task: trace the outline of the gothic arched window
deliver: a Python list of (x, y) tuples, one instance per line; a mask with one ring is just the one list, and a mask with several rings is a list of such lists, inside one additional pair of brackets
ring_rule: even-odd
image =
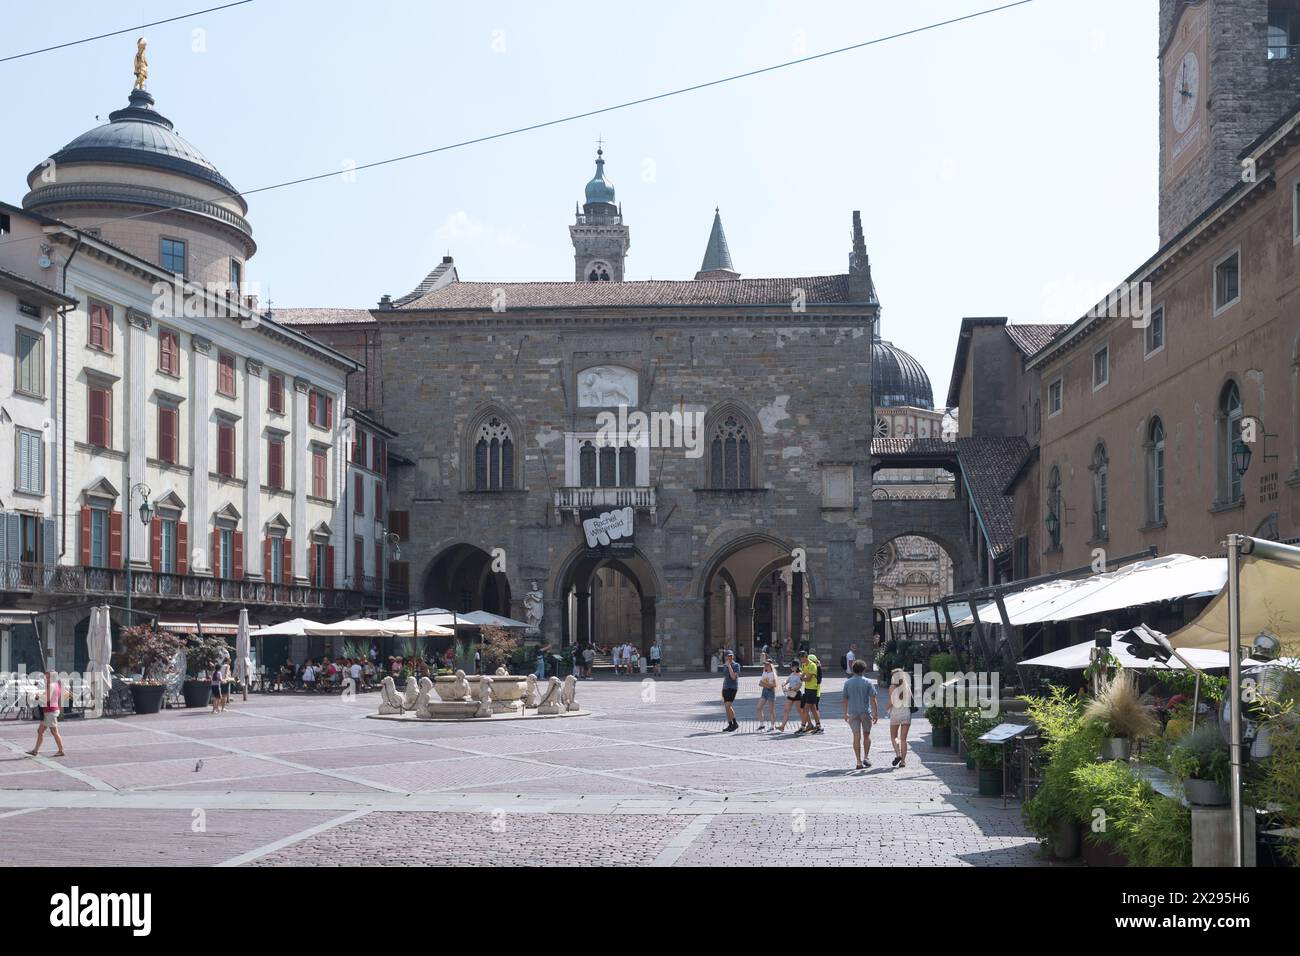
[(610, 281), (611, 277), (608, 265), (603, 262), (595, 262), (591, 264), (587, 278), (589, 282), (606, 281)]
[(499, 417), (491, 417), (479, 427), (474, 444), (474, 490), (481, 491), (511, 489), (514, 485), (514, 449), (509, 427)]
[(617, 483), (617, 451), (614, 446), (607, 445), (599, 448), (599, 487), (615, 487)]
[(620, 487), (634, 487), (636, 483), (636, 450), (632, 445), (628, 444), (618, 450), (618, 482)]
[(717, 426), (710, 447), (710, 487), (717, 489), (743, 489), (751, 487), (751, 446), (746, 425), (734, 415), (727, 415)]
[(1061, 478), (1059, 468), (1054, 465), (1049, 473), (1047, 503), (1047, 526), (1049, 534), (1049, 549), (1058, 549), (1061, 545), (1061, 525), (1063, 520), (1061, 490)]
[(580, 486), (585, 487), (597, 487), (597, 471), (596, 450), (591, 441), (585, 441), (582, 445), (579, 452), (580, 470)]

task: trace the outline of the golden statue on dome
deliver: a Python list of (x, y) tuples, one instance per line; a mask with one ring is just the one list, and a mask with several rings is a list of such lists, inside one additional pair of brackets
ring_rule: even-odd
[(147, 39), (141, 36), (137, 41), (137, 51), (134, 58), (134, 67), (135, 83), (134, 90), (144, 90), (148, 74), (148, 63), (145, 54)]

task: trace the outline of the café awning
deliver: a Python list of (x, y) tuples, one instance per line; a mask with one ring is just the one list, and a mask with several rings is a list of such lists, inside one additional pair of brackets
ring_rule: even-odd
[[(1273, 635), (1281, 642), (1283, 654), (1295, 654), (1300, 647), (1300, 567), (1252, 555), (1244, 555), (1240, 565), (1241, 621), (1241, 641), (1243, 653), (1248, 653), (1254, 638), (1261, 633)], [(1225, 587), (1207, 606), (1195, 620), (1170, 636), (1171, 643), (1178, 648), (1213, 648), (1226, 650), (1228, 646), (1228, 594)]]
[[(1185, 665), (1174, 656), (1166, 660), (1144, 655), (1142, 651), (1156, 648), (1155, 641), (1148, 636), (1149, 629), (1141, 625), (1136, 628), (1113, 635), (1111, 652), (1124, 668), (1158, 670), (1185, 670)], [(1090, 640), (1019, 662), (1019, 667), (1036, 666), (1067, 670), (1082, 670), (1089, 666), (1094, 642)], [(1227, 652), (1198, 649), (1181, 652), (1189, 663), (1201, 670), (1227, 668), (1229, 664)]]

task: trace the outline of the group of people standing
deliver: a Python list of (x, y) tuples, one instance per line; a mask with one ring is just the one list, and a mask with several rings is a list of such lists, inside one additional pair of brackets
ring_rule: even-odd
[[(795, 735), (824, 733), (820, 709), (824, 675), (822, 666), (816, 655), (804, 650), (789, 665), (789, 673), (781, 680), (775, 662), (764, 652), (758, 683), (757, 730), (784, 733), (792, 710), (798, 709), (799, 725)], [(866, 677), (867, 667), (864, 661), (856, 659), (852, 647), (844, 659), (849, 675), (842, 692), (843, 718), (851, 730), (856, 771), (869, 768), (870, 733), (872, 725), (880, 720), (877, 687)], [(894, 757), (892, 767), (906, 767), (907, 740), (912, 714), (916, 710), (909, 678), (903, 670), (895, 669), (890, 676), (887, 714)], [(729, 733), (740, 729), (734, 705), (740, 688), (741, 666), (730, 649), (723, 655), (722, 678), (722, 699), (727, 721), (722, 732)], [(779, 724), (776, 720), (776, 696), (779, 689), (784, 695), (786, 704)]]

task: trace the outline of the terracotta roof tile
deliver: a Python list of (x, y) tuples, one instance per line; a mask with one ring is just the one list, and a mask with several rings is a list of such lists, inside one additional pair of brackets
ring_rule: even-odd
[(1030, 356), (1038, 352), (1057, 336), (1069, 328), (1068, 322), (1058, 324), (1017, 324), (1005, 326), (1005, 330), (1019, 350), (1026, 356)]
[(958, 460), (973, 502), (989, 540), (990, 547), (996, 556), (1001, 556), (1013, 547), (1015, 536), (1014, 496), (1003, 494), (1004, 488), (1020, 466), (1029, 450), (1028, 442), (1022, 437), (975, 437), (958, 439)]
[(527, 282), (519, 283), (453, 282), (404, 305), (399, 311), (490, 310), (500, 300), (507, 310), (519, 309), (568, 308), (612, 306), (788, 306), (801, 289), (808, 305), (852, 303), (848, 275), (792, 278), (758, 278), (727, 280), (659, 280), (612, 282)]
[(331, 325), (365, 323), (373, 323), (375, 319), (369, 310), (361, 309), (317, 308), (275, 308), (270, 317), (278, 323), (291, 326)]

